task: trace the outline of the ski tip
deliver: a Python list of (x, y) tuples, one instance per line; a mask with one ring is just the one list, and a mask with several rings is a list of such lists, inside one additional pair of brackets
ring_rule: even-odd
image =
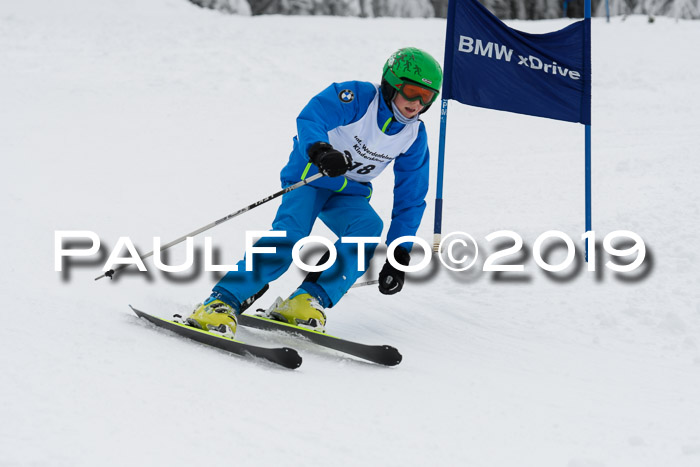
[(384, 355), (380, 362), (377, 362), (389, 366), (395, 366), (401, 363), (403, 358), (401, 353), (394, 347), (387, 345), (383, 345)]
[(286, 347), (281, 348), (285, 355), (284, 362), (284, 366), (290, 369), (295, 369), (300, 367), (302, 363), (302, 358), (300, 354), (294, 349)]

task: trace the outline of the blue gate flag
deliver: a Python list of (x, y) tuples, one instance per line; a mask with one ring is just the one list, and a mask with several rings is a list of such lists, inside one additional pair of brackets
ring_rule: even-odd
[(544, 34), (531, 34), (518, 31), (507, 26), (476, 0), (450, 0), (448, 9), (444, 67), (443, 99), (452, 99), (468, 105), (591, 125), (591, 35), (589, 18), (574, 23), (558, 31)]

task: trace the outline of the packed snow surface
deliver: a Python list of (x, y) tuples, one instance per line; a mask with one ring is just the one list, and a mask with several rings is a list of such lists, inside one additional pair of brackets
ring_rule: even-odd
[[(289, 337), (241, 329), (237, 338), (254, 344), (295, 346), (305, 361), (295, 372), (218, 351), (157, 330), (130, 312), (129, 304), (163, 317), (186, 312), (207, 296), (216, 278), (204, 272), (166, 276), (148, 259), (149, 274), (125, 273), (120, 279), (93, 281), (120, 237), (128, 235), (143, 253), (151, 250), (154, 236), (167, 242), (280, 189), (278, 175), (290, 152), (296, 116), (309, 98), (332, 82), (356, 79), (378, 82), (383, 61), (400, 46), (415, 45), (443, 57), (445, 20), (312, 17), (237, 17), (200, 9), (183, 0), (40, 0), (0, 4), (0, 126), (2, 239), (0, 286), (5, 305), (0, 333), (0, 465), (420, 465), (616, 467), (700, 465), (700, 259), (696, 245), (700, 223), (700, 152), (698, 145), (700, 63), (689, 54), (688, 44), (700, 44), (700, 24), (660, 18), (650, 25), (643, 16), (593, 20), (593, 225), (599, 240), (614, 230), (632, 230), (644, 239), (648, 254), (640, 271), (618, 275), (604, 265), (611, 258), (599, 244), (597, 272), (589, 272), (584, 262), (550, 278), (532, 259), (535, 238), (551, 229), (567, 233), (580, 249), (584, 221), (584, 128), (579, 125), (449, 104), (443, 232), (467, 231), (483, 248), (475, 269), (453, 274), (433, 259), (432, 267), (413, 276), (399, 295), (383, 296), (373, 287), (354, 288), (329, 314), (328, 332), (365, 343), (395, 345), (405, 358), (397, 368), (378, 367)], [(243, 254), (246, 230), (268, 230), (279, 199), (209, 231), (221, 264), (231, 264)], [(102, 241), (101, 255), (79, 259), (62, 274), (53, 269), (56, 230), (94, 231)], [(525, 265), (525, 272), (497, 274), (481, 271), (485, 258), (497, 248), (484, 237), (502, 229), (522, 235), (526, 249), (506, 259)], [(431, 242), (439, 125), (438, 107), (425, 114), (432, 156), (431, 190), (420, 236)], [(393, 177), (389, 170), (376, 181), (372, 204), (389, 225)], [(260, 301), (263, 306), (293, 291), (305, 273), (293, 267)], [(561, 29), (571, 21), (509, 22), (514, 28), (537, 33)], [(380, 248), (364, 280), (376, 278), (387, 250)], [(179, 245), (167, 260), (174, 265), (185, 259), (185, 248)], [(320, 221), (313, 233), (333, 238)], [(548, 260), (554, 264), (565, 256), (560, 248)]]

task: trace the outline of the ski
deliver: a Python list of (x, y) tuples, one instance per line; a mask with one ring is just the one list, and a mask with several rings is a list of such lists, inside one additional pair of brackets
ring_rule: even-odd
[(139, 310), (129, 305), (136, 315), (147, 320), (160, 328), (166, 329), (179, 335), (193, 340), (203, 344), (227, 351), (240, 356), (249, 356), (261, 358), (286, 368), (293, 369), (298, 368), (302, 363), (302, 359), (296, 350), (287, 347), (275, 348), (266, 348), (248, 344), (232, 339), (217, 335), (176, 322), (154, 316)]
[(303, 337), (318, 345), (361, 358), (380, 365), (393, 366), (398, 365), (402, 360), (402, 356), (396, 348), (388, 345), (368, 345), (346, 340), (321, 332), (306, 329), (286, 323), (254, 315), (240, 314), (237, 322), (241, 326), (270, 331), (282, 331), (294, 335)]

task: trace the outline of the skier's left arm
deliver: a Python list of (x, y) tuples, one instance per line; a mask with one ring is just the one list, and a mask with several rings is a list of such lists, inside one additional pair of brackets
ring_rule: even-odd
[[(425, 197), (427, 193), (429, 181), (429, 154), (425, 129), (422, 123), (416, 140), (407, 152), (394, 159), (394, 172), (395, 176), (394, 199), (391, 224), (387, 236), (387, 246), (398, 238), (405, 236), (414, 236), (418, 229), (426, 206)], [(397, 269), (387, 261), (379, 273), (379, 291), (386, 295), (392, 295), (402, 290), (406, 273)], [(403, 242), (394, 251), (394, 259), (400, 264), (405, 266), (409, 265), (412, 242)]]
[[(429, 153), (425, 128), (421, 121), (417, 138), (409, 149), (394, 160), (394, 173), (395, 177), (393, 206), (391, 224), (387, 236), (387, 245), (402, 236), (414, 236), (418, 230), (426, 205), (425, 198), (427, 194), (429, 182)], [(409, 253), (412, 247), (412, 243), (407, 242), (401, 244)]]

